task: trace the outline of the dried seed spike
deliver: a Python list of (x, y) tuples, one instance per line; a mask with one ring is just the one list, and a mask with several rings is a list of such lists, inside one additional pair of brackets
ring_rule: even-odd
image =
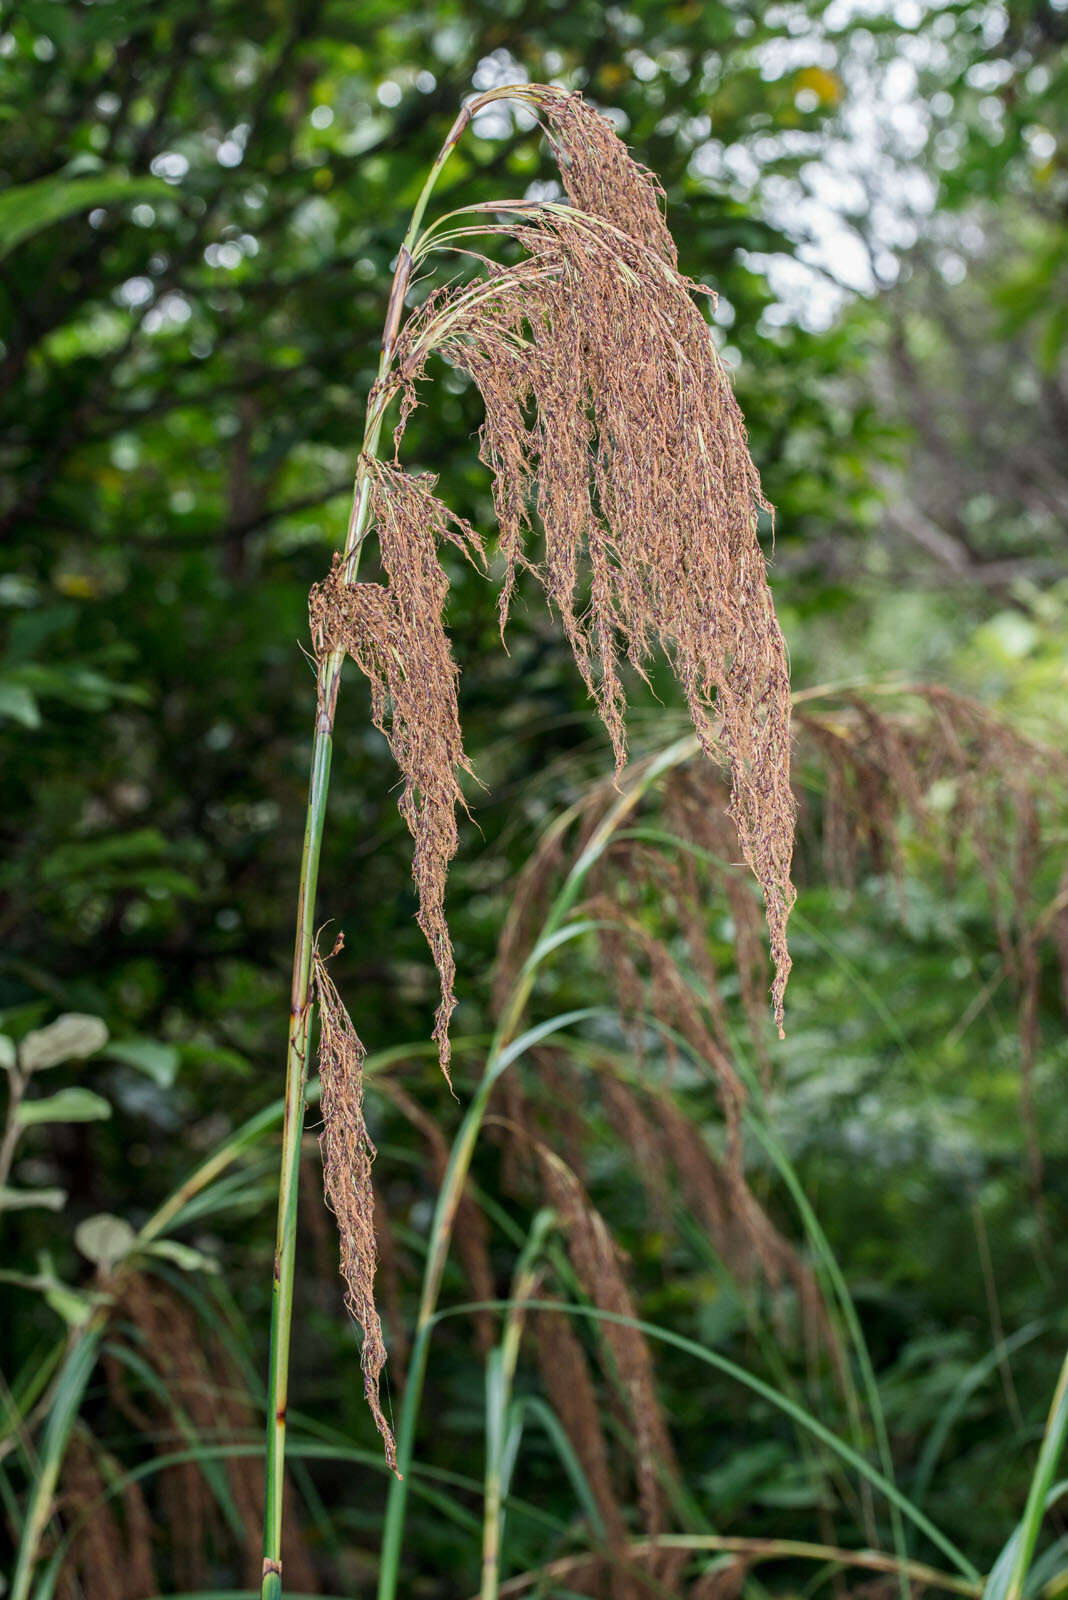
[[(662, 240), (663, 222), (648, 183), (607, 125), (596, 119), (596, 133), (585, 152), (587, 199), (601, 214), (550, 206), (522, 210), (512, 232), (527, 253), (527, 262), (478, 280), (414, 313), (397, 344), (403, 384), (414, 384), (432, 347), (473, 378), (484, 399), (482, 455), (492, 471), (506, 569), (501, 599), (503, 623), (518, 568), (529, 567), (560, 617), (579, 670), (612, 742), (618, 772), (627, 757), (621, 658), (641, 673), (657, 644), (671, 661), (706, 755), (731, 764), (730, 808), (745, 858), (763, 890), (775, 969), (772, 997), (779, 1029), (790, 961), (784, 932), (794, 897), (790, 876), (795, 807), (789, 782), (790, 700), (785, 646), (777, 623), (757, 534), (757, 515), (768, 508), (748, 449), (743, 419), (707, 326)], [(528, 550), (535, 506), (545, 537), (541, 561)], [(565, 171), (575, 180), (583, 165), (574, 157)]]
[(655, 175), (633, 158), (607, 118), (588, 105), (579, 93), (563, 95), (549, 88), (538, 98), (539, 86), (534, 86), (533, 95), (555, 139), (563, 186), (577, 209), (606, 218), (623, 232), (639, 240), (672, 266), (677, 265), (677, 249), (664, 217), (665, 192)]
[(472, 771), (463, 750), (457, 698), (458, 674), (442, 619), (449, 582), (439, 563), (438, 542), (449, 541), (477, 564), (483, 560), (480, 540), (468, 523), (454, 516), (433, 493), (434, 478), (411, 476), (394, 467), (367, 460), (371, 508), (388, 585), (347, 582), (341, 558), (336, 558), (329, 577), (311, 590), (310, 607), (313, 640), (318, 654), (342, 646), (370, 680), (373, 724), (383, 732), (405, 780), (399, 808), (414, 840), (413, 869), (419, 904), (417, 919), (430, 947), (439, 974), (441, 994), (434, 1029), (442, 1069), (449, 1080), (449, 1020), (456, 1003), (453, 992), (455, 965), (444, 909), (447, 870), (459, 842), (454, 808), (465, 803), (457, 778), (458, 770)]
[[(65, 1581), (59, 1593), (79, 1596), (81, 1600), (139, 1600), (158, 1591), (152, 1548), (152, 1525), (139, 1483), (127, 1480), (118, 1499), (122, 1517), (101, 1467), (101, 1448), (81, 1425), (74, 1430), (63, 1463), (57, 1504), (73, 1534), (60, 1575)], [(117, 1476), (117, 1463), (110, 1462), (111, 1471)]]
[[(636, 1311), (621, 1265), (619, 1253), (605, 1223), (570, 1169), (542, 1143), (533, 1140), (548, 1200), (555, 1210), (566, 1236), (569, 1254), (581, 1286), (597, 1307), (633, 1321)], [(675, 1457), (656, 1390), (651, 1354), (643, 1334), (635, 1326), (606, 1320), (599, 1331), (616, 1365), (635, 1433), (638, 1491), (646, 1528), (651, 1535), (663, 1530), (664, 1502), (657, 1467), (676, 1470)]]
[(625, 1540), (626, 1526), (622, 1510), (613, 1490), (608, 1447), (601, 1421), (601, 1410), (586, 1354), (567, 1314), (541, 1310), (531, 1316), (531, 1327), (535, 1343), (540, 1374), (549, 1400), (579, 1458), (605, 1526), (611, 1544), (621, 1546)]
[[(313, 955), (313, 980), (320, 1021), (319, 1062), (323, 1127), (321, 1138), (325, 1196), (339, 1226), (341, 1273), (346, 1286), (344, 1303), (363, 1333), (361, 1357), (366, 1401), (383, 1442), (387, 1464), (396, 1473), (396, 1451), (392, 1431), (382, 1411), (379, 1391), (380, 1375), (387, 1357), (374, 1296), (374, 1278), (377, 1258), (371, 1173), (375, 1150), (364, 1121), (362, 1068), (366, 1053), (317, 948)], [(334, 953), (342, 943), (340, 935)]]
[[(162, 1446), (187, 1442), (189, 1425), (199, 1436), (239, 1437), (258, 1427), (257, 1412), (245, 1388), (243, 1376), (220, 1341), (206, 1336), (184, 1297), (154, 1276), (123, 1270), (111, 1283), (115, 1297), (114, 1336), (122, 1341), (130, 1324), (137, 1353), (148, 1361), (161, 1381), (145, 1392), (146, 1411), (134, 1403), (127, 1388), (128, 1369), (114, 1353), (103, 1358), (110, 1399), (140, 1432), (158, 1437)], [(228, 1533), (200, 1462), (188, 1461), (165, 1467), (160, 1474), (161, 1521), (183, 1529), (183, 1538), (172, 1545), (176, 1582), (199, 1589), (207, 1582), (213, 1544), (223, 1545)], [(244, 1560), (246, 1586), (258, 1583), (262, 1567), (258, 1549), (263, 1504), (264, 1464), (229, 1456), (223, 1465), (233, 1506), (243, 1531), (238, 1543)], [(286, 1565), (295, 1589), (311, 1593), (318, 1581), (294, 1516), (292, 1495), (288, 1495), (284, 1526)]]

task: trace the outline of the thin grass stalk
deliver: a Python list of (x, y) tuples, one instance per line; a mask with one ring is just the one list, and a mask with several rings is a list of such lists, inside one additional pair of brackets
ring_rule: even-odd
[(457, 1210), (492, 1090), (501, 1074), (521, 1052), (524, 1041), (532, 1043), (590, 1011), (571, 1013), (531, 1030), (518, 1039), (516, 1035), (542, 961), (561, 943), (557, 935), (578, 897), (585, 878), (615, 832), (659, 775), (694, 755), (698, 743), (693, 735), (681, 739), (641, 766), (632, 781), (596, 829), (570, 871), (547, 914), (537, 941), (516, 979), (489, 1052), (484, 1072), (452, 1147), (449, 1164), (440, 1189), (431, 1227), (415, 1333), (401, 1412), (395, 1434), (398, 1476), (391, 1482), (382, 1539), (378, 1600), (395, 1600), (407, 1501), (406, 1480), (412, 1457), (431, 1334)]
[(1047, 1501), (1068, 1430), (1068, 1356), (1066, 1356), (1055, 1389), (1024, 1513), (1018, 1528), (1018, 1541), (1004, 1600), (1021, 1600), (1047, 1506)]
[(52, 1515), (56, 1488), (68, 1442), (98, 1355), (104, 1327), (104, 1313), (97, 1312), (88, 1326), (74, 1335), (72, 1345), (61, 1369), (41, 1448), (41, 1458), (23, 1525), (16, 1566), (11, 1585), (10, 1600), (28, 1600), (39, 1546)]
[(514, 1415), (512, 1392), (521, 1341), (526, 1301), (533, 1296), (539, 1280), (538, 1260), (554, 1220), (553, 1212), (544, 1209), (536, 1214), (513, 1276), (512, 1307), (500, 1345), (491, 1353), (486, 1372), (486, 1454), (482, 1543), (482, 1572), (480, 1600), (497, 1600), (500, 1583), (500, 1567), (504, 1522), (504, 1503), (515, 1453), (512, 1447), (513, 1429), (520, 1426)]
[[(336, 648), (322, 657), (318, 673), (316, 722), (298, 900), (286, 1070), (285, 1101), (272, 1303), (267, 1409), (267, 1442), (263, 1550), (262, 1600), (281, 1600), (281, 1540), (286, 1416), (295, 1259), (300, 1159), (311, 1013), (310, 986), (319, 867), (328, 793), (336, 703), (345, 650)], [(365, 459), (377, 455), (384, 414), (380, 389), (390, 367), (412, 265), (413, 251), (427, 205), (441, 171), (475, 111), (495, 96), (492, 91), (462, 108), (428, 174), (414, 208), (399, 254), (391, 290), (376, 383), (369, 409), (343, 553), (350, 582), (355, 576), (368, 518), (371, 488)]]
[[(897, 1558), (891, 1554), (872, 1550), (854, 1551), (824, 1544), (784, 1539), (707, 1534), (667, 1535), (633, 1541), (626, 1549), (632, 1558), (667, 1550), (688, 1550), (697, 1554), (704, 1551), (738, 1555), (751, 1564), (780, 1560), (802, 1560), (823, 1562), (840, 1569), (854, 1568), (879, 1573), (893, 1573), (897, 1568)], [(584, 1553), (577, 1556), (567, 1556), (538, 1569), (518, 1575), (501, 1586), (499, 1594), (502, 1598), (521, 1595), (527, 1590), (562, 1578), (589, 1559)], [(965, 1596), (979, 1596), (982, 1582), (945, 1573), (924, 1564), (909, 1561), (906, 1575), (918, 1585)]]

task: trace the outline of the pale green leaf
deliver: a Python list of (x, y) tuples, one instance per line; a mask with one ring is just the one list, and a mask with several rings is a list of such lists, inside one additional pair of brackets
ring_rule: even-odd
[(7, 718), (31, 729), (39, 728), (41, 721), (40, 712), (36, 698), (30, 689), (22, 684), (0, 680), (0, 718)]
[(0, 1185), (0, 1212), (38, 1208), (58, 1211), (62, 1209), (67, 1197), (65, 1191), (57, 1188), (47, 1188), (28, 1190), (19, 1190)]
[(56, 1094), (35, 1100), (23, 1101), (18, 1108), (16, 1119), (23, 1126), (54, 1122), (84, 1122), (108, 1119), (111, 1115), (111, 1107), (103, 1097), (83, 1088), (72, 1087), (62, 1090)]
[(169, 1088), (175, 1080), (180, 1060), (179, 1053), (174, 1046), (145, 1038), (132, 1038), (110, 1042), (107, 1052), (109, 1056), (135, 1068), (148, 1076), (161, 1087)]
[(74, 1060), (82, 1060), (102, 1048), (108, 1038), (108, 1026), (97, 1016), (79, 1013), (66, 1013), (44, 1028), (30, 1032), (22, 1042), (19, 1053), (20, 1066), (24, 1072), (31, 1073)]
[(75, 1231), (75, 1243), (83, 1255), (94, 1264), (108, 1271), (128, 1254), (136, 1239), (135, 1231), (125, 1219), (109, 1213), (101, 1213), (84, 1220)]
[(63, 1285), (57, 1284), (44, 1290), (44, 1298), (47, 1304), (66, 1322), (73, 1328), (83, 1327), (90, 1319), (94, 1308), (93, 1300)]
[(216, 1273), (221, 1270), (218, 1261), (191, 1247), (178, 1241), (165, 1239), (154, 1242), (147, 1253), (151, 1254), (169, 1261), (184, 1271), (191, 1272), (202, 1271)]

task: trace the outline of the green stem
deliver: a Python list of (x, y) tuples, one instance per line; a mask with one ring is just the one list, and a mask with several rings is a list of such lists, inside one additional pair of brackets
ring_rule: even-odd
[(538, 1258), (555, 1219), (551, 1210), (538, 1211), (513, 1276), (512, 1305), (500, 1345), (491, 1352), (486, 1374), (486, 1452), (482, 1538), (482, 1574), (480, 1600), (498, 1600), (505, 1503), (515, 1451), (508, 1442), (515, 1422), (512, 1394), (524, 1319), (525, 1302), (533, 1296), (539, 1280)]
[(281, 1596), (281, 1541), (284, 1482), (284, 1460), (290, 1338), (292, 1316), (300, 1155), (303, 1127), (309, 1021), (309, 992), (315, 903), (332, 749), (332, 722), (341, 661), (334, 652), (322, 662), (319, 675), (319, 703), (302, 862), (287, 1059), (282, 1148), (274, 1270), (267, 1405), (267, 1441), (263, 1553), (263, 1599)]
[[(262, 1600), (280, 1600), (282, 1592), (282, 1523), (286, 1413), (292, 1316), (300, 1158), (310, 1022), (310, 984), (319, 867), (329, 783), (334, 719), (344, 651), (332, 651), (319, 661), (317, 714), (298, 900), (286, 1074), (269, 1360)], [(416, 241), (428, 201), (444, 165), (475, 111), (496, 93), (492, 91), (463, 107), (431, 168), (418, 197), (399, 253), (389, 300), (376, 383), (372, 391), (344, 549), (349, 582), (355, 577), (368, 518), (370, 486), (365, 460), (377, 454), (388, 396), (384, 391), (402, 315)]]
[(1021, 1600), (1047, 1506), (1047, 1501), (1068, 1428), (1068, 1357), (1066, 1355), (1055, 1390), (1038, 1459), (1030, 1487), (1024, 1514), (1018, 1528), (1018, 1542), (1004, 1600)]

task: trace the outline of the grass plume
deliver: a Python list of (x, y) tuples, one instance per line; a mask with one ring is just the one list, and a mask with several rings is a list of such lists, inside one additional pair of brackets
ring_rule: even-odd
[(337, 1220), (346, 1306), (363, 1333), (361, 1360), (366, 1401), (383, 1442), (388, 1465), (396, 1470), (396, 1452), (392, 1431), (383, 1413), (379, 1395), (380, 1375), (387, 1356), (374, 1296), (374, 1280), (377, 1257), (371, 1168), (376, 1153), (363, 1116), (363, 1064), (366, 1054), (318, 950), (314, 956), (314, 982), (320, 1017), (319, 1059), (323, 1126), (320, 1138), (326, 1199)]

